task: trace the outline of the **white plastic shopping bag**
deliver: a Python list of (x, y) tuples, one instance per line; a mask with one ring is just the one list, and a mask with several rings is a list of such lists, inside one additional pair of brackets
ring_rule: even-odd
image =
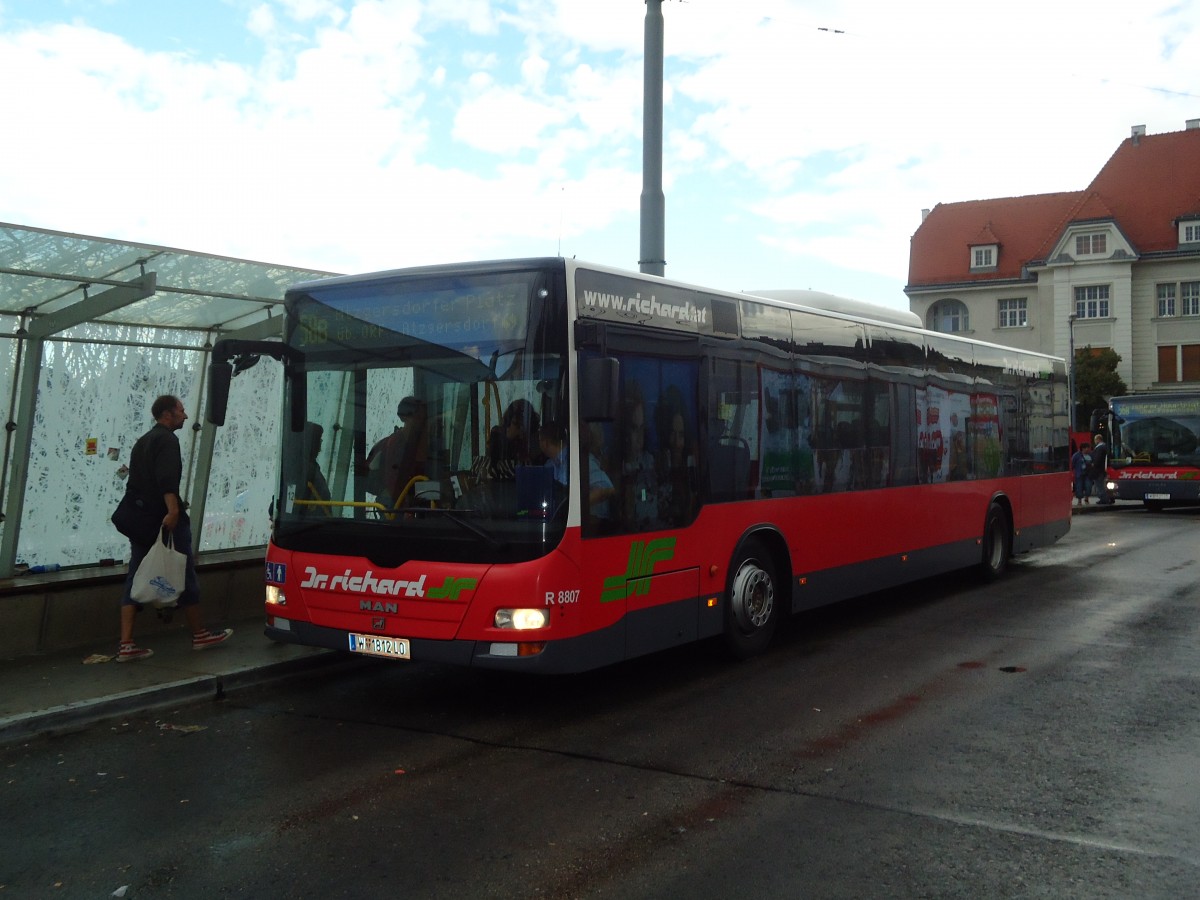
[(187, 557), (174, 549), (173, 536), (168, 532), (165, 541), (161, 539), (156, 540), (136, 571), (133, 580), (131, 596), (134, 601), (162, 608), (175, 606), (184, 589)]

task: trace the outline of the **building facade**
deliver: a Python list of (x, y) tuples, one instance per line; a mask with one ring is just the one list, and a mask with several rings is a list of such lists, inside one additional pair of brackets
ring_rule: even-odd
[(926, 212), (911, 242), (907, 293), (911, 308), (929, 328), (1065, 357), (1073, 347), (1113, 348), (1121, 357), (1119, 374), (1131, 390), (1158, 390), (1200, 387), (1200, 119), (1192, 119), (1183, 131), (1149, 135), (1137, 125), (1084, 191), (940, 204)]

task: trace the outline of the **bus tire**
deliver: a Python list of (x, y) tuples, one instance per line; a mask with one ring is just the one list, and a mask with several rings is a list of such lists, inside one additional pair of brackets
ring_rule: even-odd
[(746, 659), (764, 652), (773, 636), (780, 618), (780, 603), (782, 599), (774, 562), (764, 545), (751, 539), (743, 545), (735, 557), (730, 569), (730, 578), (726, 594), (725, 617), (725, 635), (727, 647), (733, 656), (739, 659)]
[(1012, 534), (1007, 513), (999, 502), (991, 502), (986, 515), (981, 543), (980, 573), (985, 581), (994, 581), (1003, 575), (1007, 568), (1012, 552)]

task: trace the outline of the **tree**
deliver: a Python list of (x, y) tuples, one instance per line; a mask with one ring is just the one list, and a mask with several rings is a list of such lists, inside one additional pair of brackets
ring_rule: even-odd
[(1075, 351), (1074, 372), (1077, 407), (1075, 419), (1076, 431), (1088, 428), (1091, 414), (1094, 410), (1105, 406), (1108, 398), (1124, 395), (1127, 391), (1127, 387), (1117, 372), (1117, 367), (1122, 357), (1112, 348), (1094, 348), (1086, 346)]

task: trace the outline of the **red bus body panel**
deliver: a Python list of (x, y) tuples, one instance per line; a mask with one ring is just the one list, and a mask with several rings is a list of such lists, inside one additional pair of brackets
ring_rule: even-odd
[[(587, 668), (719, 633), (729, 564), (739, 542), (747, 535), (766, 532), (787, 545), (793, 612), (978, 562), (985, 516), (992, 501), (1000, 502), (1013, 517), (1015, 551), (1054, 541), (1070, 528), (1070, 473), (1050, 474), (711, 505), (702, 508), (695, 522), (685, 529), (581, 540), (579, 529), (569, 529), (562, 543), (545, 558), (522, 563), (486, 565), (411, 561), (389, 571), (363, 561), (269, 548), (268, 580), (284, 588), (287, 606), (267, 605), (270, 635), (276, 619), (310, 624), (328, 634), (363, 633), (404, 638), (414, 642), (413, 659), (429, 658), (430, 642), (453, 642), (461, 647), (462, 662), (521, 665), (491, 658), (486, 650), (495, 642), (559, 642), (605, 634), (602, 646), (593, 646), (575, 663), (568, 654), (554, 659), (553, 672)], [(550, 613), (547, 628), (520, 632), (494, 627), (496, 609), (542, 607)], [(652, 617), (654, 627), (638, 628), (641, 617)]]

